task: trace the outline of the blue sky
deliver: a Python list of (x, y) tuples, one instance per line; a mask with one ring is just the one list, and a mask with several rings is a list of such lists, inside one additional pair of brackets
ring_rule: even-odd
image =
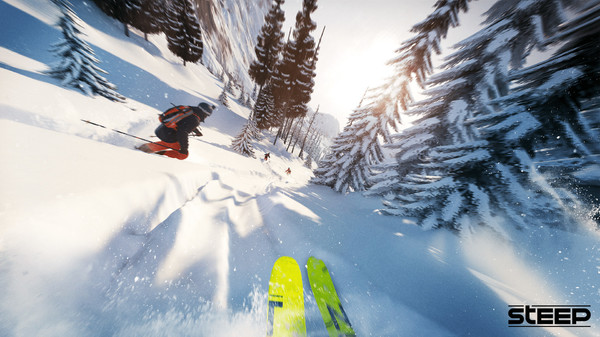
[[(326, 27), (321, 46), (314, 91), (310, 105), (314, 110), (320, 105), (320, 111), (332, 114), (337, 117), (343, 128), (346, 118), (358, 104), (367, 87), (376, 87), (391, 73), (386, 64), (394, 55), (394, 50), (400, 46), (401, 42), (413, 36), (409, 30), (415, 24), (423, 20), (431, 13), (436, 0), (373, 0), (369, 1), (353, 0), (321, 0), (317, 2), (318, 8), (312, 17), (318, 26), (313, 35), (317, 40), (324, 26)], [(495, 2), (491, 0), (471, 1), (469, 13), (460, 15), (461, 27), (451, 31), (443, 46), (447, 48), (454, 43), (476, 31), (478, 25), (482, 20), (481, 14)], [(286, 0), (284, 7), (286, 18), (285, 33), (295, 22), (295, 16), (302, 6), (302, 0)]]

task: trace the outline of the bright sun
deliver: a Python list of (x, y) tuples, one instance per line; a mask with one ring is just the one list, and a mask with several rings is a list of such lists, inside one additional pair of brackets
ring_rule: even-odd
[[(339, 107), (340, 111), (325, 111), (339, 115), (347, 115), (356, 108), (367, 88), (372, 88), (381, 85), (386, 78), (392, 75), (392, 67), (385, 65), (394, 55), (394, 50), (398, 47), (398, 43), (391, 35), (382, 33), (374, 36), (367, 45), (350, 45), (343, 49), (339, 48), (342, 44), (338, 44), (338, 49), (335, 53), (327, 53), (327, 55), (335, 55), (334, 58), (321, 58), (317, 67), (317, 76), (313, 101), (318, 104), (319, 100), (336, 101), (335, 107)], [(327, 97), (318, 97), (320, 92), (327, 93)]]

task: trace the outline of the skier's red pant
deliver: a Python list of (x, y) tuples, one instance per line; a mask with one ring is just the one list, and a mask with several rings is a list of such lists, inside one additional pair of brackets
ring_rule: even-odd
[(154, 143), (149, 143), (145, 144), (145, 147), (150, 150), (149, 152), (157, 153), (163, 155), (174, 158), (182, 160), (187, 158), (189, 154), (184, 154), (180, 152), (174, 150), (179, 150), (181, 147), (178, 142), (173, 143), (169, 143), (162, 141)]

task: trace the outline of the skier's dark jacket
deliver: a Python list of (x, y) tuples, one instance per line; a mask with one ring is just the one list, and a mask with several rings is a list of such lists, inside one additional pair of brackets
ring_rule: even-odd
[(162, 124), (154, 131), (157, 137), (168, 143), (173, 143), (177, 142), (180, 144), (180, 148), (179, 152), (188, 155), (188, 135), (196, 129), (209, 115), (209, 114), (201, 108), (196, 106), (190, 106), (194, 113), (191, 115), (184, 118), (177, 123), (177, 129), (170, 128)]

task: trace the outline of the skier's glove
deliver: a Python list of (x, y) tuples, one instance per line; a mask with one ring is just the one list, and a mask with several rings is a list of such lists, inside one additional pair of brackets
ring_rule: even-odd
[(197, 137), (203, 136), (203, 135), (199, 129), (197, 128), (193, 130), (192, 133), (195, 136), (199, 136)]

